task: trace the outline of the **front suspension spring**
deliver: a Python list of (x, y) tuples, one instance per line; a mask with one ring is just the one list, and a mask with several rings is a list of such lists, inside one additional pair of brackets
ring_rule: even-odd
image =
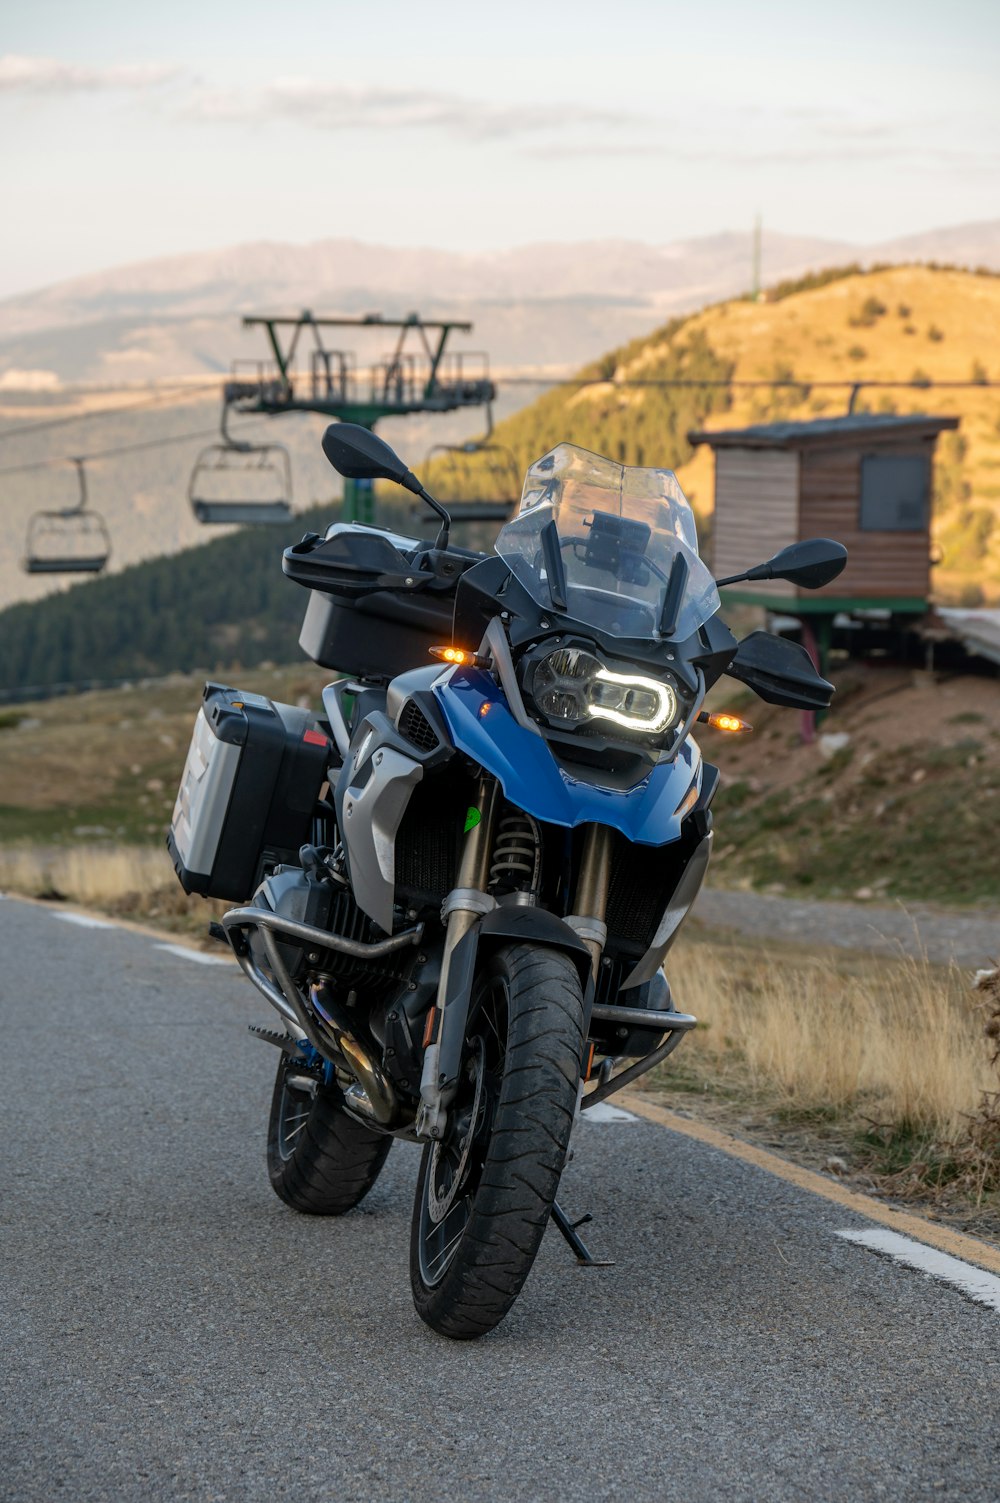
[(508, 805), (499, 823), (490, 870), (490, 888), (519, 889), (537, 893), (541, 853), (541, 842), (537, 822), (529, 815)]

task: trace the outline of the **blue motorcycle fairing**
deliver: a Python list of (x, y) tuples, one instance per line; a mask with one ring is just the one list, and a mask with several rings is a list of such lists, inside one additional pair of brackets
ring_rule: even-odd
[(613, 827), (634, 843), (658, 846), (680, 839), (684, 804), (693, 786), (700, 786), (702, 758), (696, 744), (687, 738), (672, 761), (657, 763), (641, 781), (627, 790), (608, 789), (575, 778), (559, 765), (545, 739), (518, 724), (511, 713), (501, 687), (480, 669), (459, 667), (432, 688), (454, 744), (498, 779), (508, 800), (541, 821), (571, 828), (593, 822)]

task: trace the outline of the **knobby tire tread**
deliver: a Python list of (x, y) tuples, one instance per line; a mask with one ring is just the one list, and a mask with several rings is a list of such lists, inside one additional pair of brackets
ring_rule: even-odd
[(473, 1339), (490, 1331), (504, 1318), (519, 1294), (537, 1254), (557, 1192), (574, 1119), (583, 1045), (581, 984), (574, 963), (560, 951), (513, 944), (495, 953), (490, 963), (506, 980), (509, 1018), (505, 1066), (492, 1136), (470, 1217), (453, 1260), (440, 1283), (429, 1289), (421, 1277), (418, 1252), (421, 1208), (431, 1149), (425, 1148), (415, 1202), (411, 1244), (411, 1280), (417, 1313), (435, 1330), (454, 1339)]

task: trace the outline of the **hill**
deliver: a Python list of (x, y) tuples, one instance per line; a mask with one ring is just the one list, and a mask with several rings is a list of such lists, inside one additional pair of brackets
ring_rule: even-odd
[[(260, 357), (260, 335), (242, 330), (237, 316), (245, 312), (313, 310), (354, 316), (377, 309), (396, 315), (417, 307), (425, 316), (452, 317), (474, 323), (473, 349), (488, 349), (495, 366), (554, 366), (568, 370), (625, 337), (647, 331), (671, 312), (743, 290), (750, 278), (750, 235), (727, 233), (660, 246), (619, 239), (572, 244), (538, 243), (490, 253), (461, 254), (419, 247), (395, 248), (336, 238), (309, 245), (259, 243), (135, 264), (0, 301), (0, 381), (6, 368), (51, 371), (62, 381), (149, 380), (227, 371), (232, 357)], [(763, 249), (770, 276), (785, 275), (852, 254), (850, 247), (813, 238), (768, 233)]]
[[(264, 242), (128, 265), (0, 301), (0, 388), (16, 383), (18, 372), (44, 372), (64, 383), (145, 381), (225, 372), (233, 357), (260, 357), (259, 340), (240, 329), (237, 315), (250, 310), (358, 314), (378, 309), (395, 315), (417, 307), (427, 316), (466, 318), (475, 324), (474, 348), (488, 350), (495, 365), (570, 368), (633, 336), (644, 334), (668, 316), (744, 292), (751, 281), (750, 231), (729, 232), (655, 245), (619, 238), (572, 244), (545, 242), (477, 254), (458, 254), (421, 247), (387, 247), (341, 238), (304, 245)], [(762, 266), (768, 282), (834, 263), (935, 259), (1000, 268), (1000, 221), (934, 230), (882, 245), (857, 245), (765, 230)]]
[[(1000, 597), (1000, 391), (986, 386), (924, 391), (928, 381), (1000, 382), (1000, 278), (991, 274), (922, 266), (902, 266), (864, 272), (851, 267), (775, 287), (764, 301), (736, 300), (706, 308), (614, 351), (585, 371), (593, 384), (555, 390), (499, 426), (495, 438), (511, 448), (521, 468), (564, 438), (631, 463), (674, 467), (707, 532), (713, 497), (712, 459), (706, 448), (694, 453), (685, 436), (690, 428), (834, 415), (846, 411), (848, 391), (813, 388), (812, 382), (873, 380), (917, 382), (916, 388), (861, 391), (855, 410), (938, 413), (960, 417), (960, 430), (943, 436), (937, 451), (934, 530), (944, 558), (935, 580), (940, 598), (972, 603)], [(625, 384), (679, 378), (710, 381), (778, 379), (801, 384), (780, 390), (660, 389)]]

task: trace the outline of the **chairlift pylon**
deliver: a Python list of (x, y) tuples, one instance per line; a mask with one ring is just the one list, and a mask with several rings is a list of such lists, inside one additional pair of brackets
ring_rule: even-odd
[(253, 444), (231, 438), (227, 428), (228, 403), (224, 401), (220, 426), (221, 441), (208, 446), (198, 454), (189, 482), (188, 498), (196, 519), (204, 525), (239, 524), (282, 524), (291, 517), (292, 486), (291, 463), (288, 449), (278, 444)]
[(103, 518), (87, 506), (87, 486), (83, 459), (77, 458), (68, 461), (76, 467), (79, 489), (78, 499), (73, 506), (35, 512), (29, 522), (23, 566), (28, 574), (98, 574), (105, 568), (111, 553), (111, 539)]

